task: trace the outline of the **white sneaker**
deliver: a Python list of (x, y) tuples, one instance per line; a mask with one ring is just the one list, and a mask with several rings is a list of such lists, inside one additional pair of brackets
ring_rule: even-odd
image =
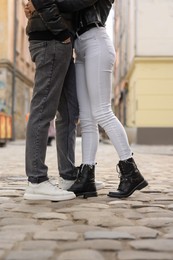
[(59, 188), (48, 180), (49, 181), (45, 181), (38, 184), (34, 184), (30, 182), (29, 182), (24, 195), (24, 199), (29, 200), (42, 200), (59, 201), (70, 200), (75, 198), (76, 197), (74, 193), (69, 191), (65, 191)]
[(104, 188), (105, 187), (105, 183), (101, 181), (95, 180), (96, 188), (96, 190), (100, 190)]
[(74, 184), (75, 180), (68, 180), (64, 179), (61, 177), (59, 177), (59, 182), (58, 180), (59, 185), (58, 183), (59, 188), (63, 190), (67, 190)]
[[(75, 180), (66, 180), (61, 177), (59, 177), (59, 188), (65, 190), (71, 189), (69, 188), (74, 184)], [(104, 188), (105, 186), (105, 185), (102, 181), (98, 181), (96, 180), (95, 182), (96, 186), (96, 190), (99, 190)]]

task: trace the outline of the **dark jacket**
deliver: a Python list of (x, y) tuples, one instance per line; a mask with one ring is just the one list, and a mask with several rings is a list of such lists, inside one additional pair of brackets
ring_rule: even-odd
[(85, 8), (94, 4), (98, 1), (96, 0), (51, 0), (47, 1), (43, 0), (32, 0), (32, 2), (34, 6), (37, 11), (35, 11), (30, 19), (29, 19), (26, 31), (27, 34), (30, 35), (33, 33), (49, 31), (50, 32), (58, 38), (61, 34), (62, 35), (67, 38), (69, 32), (69, 30), (71, 34), (73, 32), (72, 19), (72, 13), (80, 10), (81, 9)]
[(114, 0), (98, 0), (95, 4), (76, 13), (76, 29), (77, 31), (81, 29), (81, 27), (85, 27), (93, 23), (96, 23), (101, 25), (104, 26), (110, 11), (114, 2)]
[(51, 29), (52, 33), (56, 35), (60, 34), (64, 31), (68, 31), (68, 27), (65, 20), (61, 15), (57, 5), (54, 0), (45, 1), (41, 0), (32, 0), (32, 2), (34, 6), (37, 11), (34, 12), (32, 16), (28, 21), (27, 27), (26, 28), (26, 32), (28, 35), (34, 32), (44, 32)]

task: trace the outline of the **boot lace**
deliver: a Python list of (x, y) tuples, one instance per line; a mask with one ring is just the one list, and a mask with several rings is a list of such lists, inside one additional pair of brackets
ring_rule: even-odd
[(119, 187), (120, 189), (120, 185), (121, 187), (123, 183), (128, 182), (132, 182), (134, 179), (134, 173), (139, 170), (138, 169), (135, 163), (131, 162), (130, 163), (128, 160), (121, 162), (120, 163), (116, 165), (116, 171), (117, 171), (119, 175), (117, 176), (120, 178), (120, 182)]
[(125, 175), (125, 170), (123, 166), (119, 164), (116, 165), (116, 170), (118, 174), (118, 176), (120, 179), (120, 181), (127, 180), (126, 176), (127, 177), (126, 173)]
[(84, 166), (84, 164), (81, 164), (78, 168), (77, 177), (75, 183), (80, 183), (82, 178), (82, 173)]
[(120, 184), (119, 182), (118, 190), (123, 190), (124, 185), (126, 185), (125, 183), (129, 182), (131, 174), (126, 174), (126, 170), (123, 164), (117, 164), (116, 166), (116, 170), (118, 174), (118, 178), (120, 179)]

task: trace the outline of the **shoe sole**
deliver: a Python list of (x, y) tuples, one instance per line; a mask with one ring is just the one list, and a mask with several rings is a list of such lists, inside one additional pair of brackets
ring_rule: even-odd
[(78, 196), (76, 197), (83, 196), (83, 198), (93, 197), (97, 197), (97, 195), (98, 197), (97, 192), (87, 192), (83, 193), (79, 193), (75, 195)]
[(56, 201), (60, 201), (71, 200), (75, 198), (76, 198), (75, 194), (69, 195), (65, 195), (60, 197), (56, 196), (45, 195), (33, 194), (24, 194), (24, 199), (27, 200), (43, 200)]
[(144, 188), (148, 185), (148, 182), (145, 180), (143, 181), (136, 186), (130, 193), (126, 194), (119, 194), (115, 192), (116, 193), (112, 192), (109, 192), (109, 194), (107, 194), (107, 196), (117, 198), (126, 198), (133, 194), (136, 190), (140, 190)]
[[(95, 183), (96, 185), (96, 190), (100, 190), (104, 188), (105, 186), (105, 184), (103, 183), (98, 183), (100, 184)], [(60, 188), (64, 190), (69, 190), (73, 184), (67, 186), (59, 185), (59, 189)]]

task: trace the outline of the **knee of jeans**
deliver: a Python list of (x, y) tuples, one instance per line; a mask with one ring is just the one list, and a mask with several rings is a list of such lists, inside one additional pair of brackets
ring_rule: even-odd
[(113, 112), (109, 106), (108, 107), (102, 108), (98, 110), (92, 111), (93, 117), (98, 124), (101, 125), (107, 124), (112, 118), (112, 117), (116, 116), (113, 113)]
[(81, 131), (82, 135), (84, 133), (97, 133), (98, 131), (98, 126), (95, 124), (81, 124)]

